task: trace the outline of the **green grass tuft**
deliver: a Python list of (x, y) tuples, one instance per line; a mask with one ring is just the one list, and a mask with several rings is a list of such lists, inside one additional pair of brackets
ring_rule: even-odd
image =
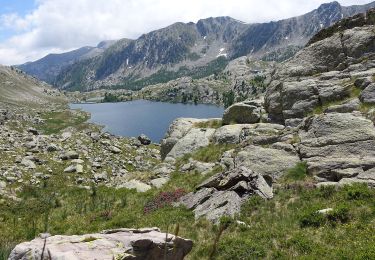
[(299, 181), (304, 180), (307, 176), (308, 175), (307, 168), (307, 163), (305, 162), (300, 162), (296, 164), (296, 166), (288, 170), (286, 174), (285, 175), (285, 179), (288, 180), (295, 181)]
[(94, 241), (98, 239), (99, 238), (92, 237), (94, 236), (88, 236), (90, 237), (85, 237), (82, 241), (82, 242), (86, 242), (86, 243)]
[(221, 127), (222, 125), (222, 120), (218, 120), (214, 119), (216, 120), (210, 120), (205, 122), (201, 122), (194, 124), (194, 127), (199, 128), (212, 128), (216, 129)]
[(197, 160), (203, 162), (218, 162), (224, 152), (232, 149), (235, 148), (235, 145), (229, 144), (211, 144), (206, 147), (204, 147), (193, 153), (191, 157), (195, 160)]

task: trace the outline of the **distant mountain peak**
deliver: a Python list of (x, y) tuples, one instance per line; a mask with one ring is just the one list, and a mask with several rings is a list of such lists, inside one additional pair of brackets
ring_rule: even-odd
[(97, 48), (104, 49), (108, 48), (108, 47), (116, 42), (116, 40), (104, 40), (106, 41), (101, 41), (97, 46)]
[(325, 3), (319, 6), (320, 7), (316, 10), (319, 12), (325, 12), (330, 11), (328, 12), (333, 12), (341, 10), (342, 7), (340, 3), (336, 1), (328, 3)]
[[(309, 41), (318, 31), (329, 26), (346, 17), (365, 12), (369, 9), (375, 7), (375, 2), (364, 5), (360, 5), (345, 7), (335, 1), (322, 5), (308, 13), (300, 16), (273, 22), (247, 24), (228, 16), (212, 17), (201, 19), (196, 23), (191, 22), (187, 23), (177, 22), (164, 28), (147, 33), (134, 40), (124, 39), (116, 41), (104, 41), (91, 51), (82, 54), (74, 52), (69, 55), (58, 56), (51, 63), (46, 59), (20, 66), (26, 72), (38, 77), (65, 89), (94, 89), (104, 87), (138, 88), (151, 83), (159, 83), (182, 76), (190, 75), (190, 71), (194, 71), (198, 68), (212, 73), (214, 64), (221, 64), (222, 60), (228, 61), (243, 56), (247, 56), (268, 61), (282, 61), (291, 57)], [(222, 58), (220, 62), (216, 62), (218, 58)], [(65, 60), (63, 67), (61, 60)]]

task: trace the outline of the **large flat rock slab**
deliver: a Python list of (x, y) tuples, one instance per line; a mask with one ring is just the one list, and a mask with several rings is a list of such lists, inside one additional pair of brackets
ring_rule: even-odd
[(36, 238), (29, 242), (25, 242), (18, 245), (14, 248), (9, 257), (9, 260), (49, 259), (84, 260), (91, 259), (102, 260), (125, 259), (138, 259), (157, 260), (161, 259), (178, 260), (183, 259), (191, 250), (193, 245), (192, 241), (161, 232), (156, 228), (149, 228), (145, 229), (125, 229), (107, 230), (100, 233), (83, 235), (65, 236), (58, 235), (45, 238)]
[(243, 166), (261, 175), (268, 177), (273, 180), (280, 178), (285, 172), (291, 168), (295, 167), (298, 162), (300, 162), (298, 155), (295, 151), (286, 151), (282, 149), (278, 149), (270, 147), (266, 147), (250, 145), (245, 148), (239, 152), (235, 158), (235, 164), (237, 168)]
[(193, 128), (183, 137), (179, 139), (167, 155), (167, 157), (178, 158), (179, 158), (185, 155), (193, 152), (201, 148), (209, 145), (213, 135), (215, 131), (215, 129), (207, 128)]

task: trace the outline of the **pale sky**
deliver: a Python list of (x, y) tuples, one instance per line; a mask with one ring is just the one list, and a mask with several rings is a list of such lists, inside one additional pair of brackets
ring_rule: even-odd
[[(248, 23), (265, 22), (287, 18), (303, 14), (315, 9), (321, 4), (330, 1), (318, 0), (0, 0), (0, 64), (11, 65), (18, 64), (38, 59), (49, 53), (59, 53), (84, 46), (94, 46), (103, 40), (126, 38), (134, 39), (147, 32), (167, 26), (175, 22), (195, 22), (203, 18), (221, 16), (229, 16)], [(368, 3), (372, 0), (343, 0), (339, 3), (345, 6)]]

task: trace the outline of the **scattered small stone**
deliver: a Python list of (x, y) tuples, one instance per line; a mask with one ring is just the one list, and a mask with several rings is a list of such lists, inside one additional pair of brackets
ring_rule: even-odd
[(115, 154), (117, 154), (121, 153), (121, 149), (117, 148), (119, 147), (114, 146), (110, 146), (109, 149), (109, 151)]
[(325, 208), (327, 209), (318, 210), (317, 213), (325, 215), (328, 213), (333, 211), (333, 208)]
[(151, 144), (151, 140), (150, 138), (143, 134), (142, 134), (136, 138), (140, 141), (142, 145), (147, 145)]
[(70, 162), (78, 164), (82, 164), (85, 162), (81, 159), (75, 159)]
[(51, 145), (48, 145), (47, 150), (49, 152), (53, 152), (58, 150), (58, 149), (57, 145), (53, 144), (49, 144)]
[(30, 169), (36, 169), (36, 166), (34, 162), (28, 159), (24, 158), (23, 160), (22, 158), (21, 165), (22, 165)]
[(149, 182), (155, 187), (158, 188), (160, 188), (169, 181), (169, 178), (163, 177), (159, 177), (161, 178), (154, 179)]
[(136, 189), (138, 193), (139, 192), (145, 192), (151, 189), (151, 186), (144, 183), (140, 181), (136, 180), (131, 180), (121, 185), (121, 187), (129, 189)]
[(63, 160), (79, 159), (79, 154), (77, 152), (73, 151), (69, 151), (65, 153), (61, 155), (60, 154), (60, 159)]
[(34, 128), (28, 128), (27, 131), (28, 132), (34, 135), (39, 135), (39, 131)]
[(108, 179), (108, 177), (107, 172), (101, 172), (103, 173), (98, 173), (94, 174), (94, 179), (96, 182), (107, 181)]

